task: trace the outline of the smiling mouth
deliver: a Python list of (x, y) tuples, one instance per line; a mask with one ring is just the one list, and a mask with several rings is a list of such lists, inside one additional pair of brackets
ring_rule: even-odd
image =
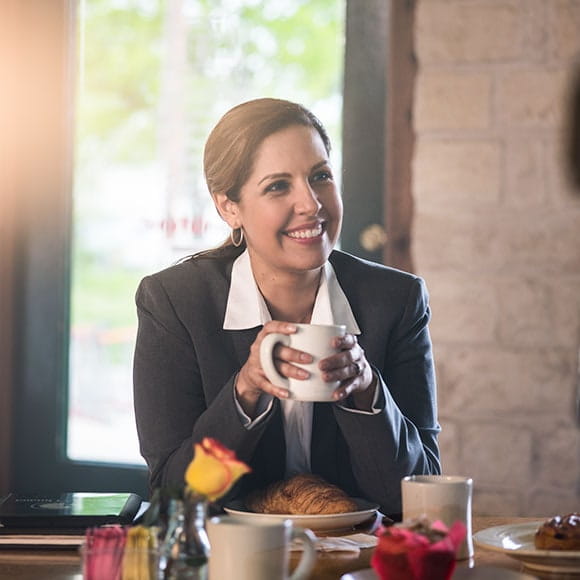
[(323, 231), (323, 224), (319, 224), (312, 228), (296, 230), (284, 232), (288, 237), (296, 239), (308, 239), (317, 237), (321, 235)]

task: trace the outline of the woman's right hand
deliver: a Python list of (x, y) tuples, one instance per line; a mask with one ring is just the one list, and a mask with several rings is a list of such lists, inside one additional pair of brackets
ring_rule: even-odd
[[(289, 335), (294, 334), (297, 328), (294, 324), (280, 321), (268, 321), (261, 330), (251, 346), (249, 357), (240, 370), (236, 383), (236, 392), (238, 400), (245, 412), (252, 418), (257, 401), (262, 393), (266, 393), (282, 399), (288, 398), (288, 390), (271, 383), (263, 371), (260, 360), (260, 348), (262, 340), (270, 333), (277, 333)], [(313, 361), (311, 355), (284, 345), (277, 345), (274, 350), (274, 361), (276, 368), (281, 375), (290, 378), (303, 379), (308, 378), (309, 373), (291, 363), (309, 363)]]

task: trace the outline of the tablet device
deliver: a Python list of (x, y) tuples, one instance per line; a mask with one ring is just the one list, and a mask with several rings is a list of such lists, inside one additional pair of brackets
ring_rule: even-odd
[(45, 529), (78, 529), (109, 524), (118, 524), (123, 525), (132, 523), (141, 506), (142, 500), (136, 493), (67, 492), (56, 496), (21, 495), (12, 493), (5, 497), (0, 505), (0, 523), (5, 532), (15, 528), (22, 529), (40, 528)]

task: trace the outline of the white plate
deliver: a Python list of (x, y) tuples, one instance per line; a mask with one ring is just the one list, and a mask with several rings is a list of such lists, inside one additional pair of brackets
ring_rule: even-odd
[(545, 520), (539, 520), (519, 524), (505, 525), (488, 528), (475, 533), (473, 537), (475, 544), (483, 548), (500, 552), (522, 561), (526, 567), (531, 570), (546, 571), (556, 573), (580, 573), (580, 551), (539, 550), (534, 547), (534, 536), (536, 531)]
[(378, 511), (378, 505), (356, 498), (351, 498), (357, 503), (358, 511), (336, 514), (312, 515), (274, 514), (267, 514), (252, 512), (245, 507), (242, 501), (238, 501), (232, 502), (223, 508), (227, 513), (235, 517), (251, 521), (265, 521), (272, 520), (289, 519), (296, 525), (303, 528), (308, 528), (314, 531), (320, 531), (343, 530), (351, 528), (371, 518)]

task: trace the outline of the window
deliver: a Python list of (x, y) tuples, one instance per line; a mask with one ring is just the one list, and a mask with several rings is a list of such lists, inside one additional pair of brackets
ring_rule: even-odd
[(300, 101), (319, 111), (333, 133), (336, 150), (340, 151), (344, 8), (342, 0), (276, 0), (148, 1), (84, 0), (79, 18), (81, 55), (78, 96), (74, 192), (74, 220), (67, 455), (70, 459), (141, 464), (133, 418), (131, 391), (131, 363), (136, 324), (133, 296), (140, 278), (194, 252), (217, 244), (229, 234), (217, 216), (203, 179), (202, 158), (205, 139), (218, 118), (229, 108), (242, 101), (261, 96), (275, 96)]

